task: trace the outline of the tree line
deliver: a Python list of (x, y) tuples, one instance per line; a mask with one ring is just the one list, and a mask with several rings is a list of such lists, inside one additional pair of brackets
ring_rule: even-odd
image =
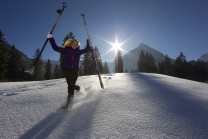
[[(18, 51), (13, 44), (10, 50), (5, 48), (5, 42), (7, 42), (2, 31), (0, 29), (0, 81), (36, 81), (53, 79), (64, 78), (63, 66), (65, 58), (63, 54), (60, 54), (59, 60), (61, 65), (56, 65), (54, 71), (51, 71), (51, 62), (49, 58), (47, 61), (45, 67), (43, 67), (43, 62), (41, 56), (36, 66), (32, 75), (26, 72), (22, 62)], [(148, 53), (146, 53), (142, 50), (138, 58), (137, 69), (132, 69), (131, 73), (132, 72), (137, 72), (156, 73), (187, 79), (202, 82), (208, 81), (208, 62), (206, 63), (202, 61), (196, 60), (198, 61), (187, 61), (185, 55), (181, 52), (174, 62), (166, 54), (164, 61), (160, 62), (156, 65), (155, 61), (152, 55)], [(79, 74), (80, 76), (89, 75), (95, 75), (97, 74), (94, 61), (93, 60), (91, 52), (90, 52), (83, 54), (85, 55), (81, 58), (80, 65)], [(98, 48), (96, 46), (93, 47), (97, 61), (98, 68), (101, 74), (108, 74), (110, 73), (106, 60), (103, 64)], [(118, 50), (114, 61), (114, 73), (124, 73), (123, 66), (124, 68), (123, 62), (123, 58), (120, 50)], [(64, 38), (62, 46), (66, 40), (71, 38), (75, 38), (72, 32), (69, 32)], [(39, 48), (37, 48), (32, 59), (33, 62), (36, 59), (40, 51)], [(128, 72), (127, 70), (124, 72)]]
[[(33, 72), (33, 74), (29, 74), (28, 72), (25, 72), (26, 70), (22, 63), (20, 55), (18, 51), (15, 47), (16, 46), (12, 45), (11, 49), (6, 49), (5, 43), (7, 42), (2, 31), (0, 29), (0, 81), (12, 81), (10, 82), (19, 81), (37, 81), (53, 79), (64, 78), (64, 74), (62, 66), (63, 68), (65, 58), (63, 54), (60, 54), (60, 59), (59, 57), (60, 65), (55, 66), (54, 70), (53, 72), (51, 68), (52, 66), (50, 59), (48, 59), (44, 67), (43, 66), (42, 56), (37, 63)], [(83, 55), (81, 62), (80, 60), (80, 66), (79, 75), (83, 76), (86, 75), (93, 75), (97, 74), (94, 62), (93, 61), (92, 56), (90, 52), (87, 53)], [(110, 73), (107, 63), (108, 62), (103, 63), (98, 49), (95, 45), (94, 49), (95, 53), (98, 63), (99, 70), (101, 74), (106, 74)], [(76, 38), (74, 37), (72, 31), (65, 36), (62, 46), (66, 40), (70, 38)], [(34, 55), (31, 61), (35, 61), (41, 49), (37, 48)]]
[[(144, 53), (143, 49), (139, 54), (137, 64), (137, 69), (132, 69), (131, 73), (132, 72), (138, 72), (155, 73), (167, 75), (185, 79), (201, 82), (207, 82), (208, 80), (208, 62), (198, 61), (200, 60), (194, 61), (189, 61), (189, 63), (186, 59), (186, 56), (181, 52), (175, 61), (171, 60), (166, 53), (164, 61), (158, 63), (158, 65), (157, 66), (153, 56), (152, 55), (148, 53)], [(119, 51), (118, 49), (114, 62), (114, 72), (116, 73), (120, 73), (124, 72), (123, 70), (123, 60), (120, 49)], [(127, 69), (125, 72), (128, 72)]]
[(137, 66), (137, 70), (140, 72), (155, 73), (167, 75), (185, 79), (201, 82), (207, 82), (208, 80), (208, 61), (207, 63), (202, 61), (196, 60), (198, 61), (189, 61), (189, 63), (186, 59), (186, 57), (181, 51), (180, 53), (178, 57), (177, 57), (175, 61), (173, 61), (169, 58), (167, 54), (166, 55), (164, 61), (158, 63), (158, 64), (156, 67), (155, 61), (152, 55), (147, 53), (145, 55), (142, 49), (138, 61)]

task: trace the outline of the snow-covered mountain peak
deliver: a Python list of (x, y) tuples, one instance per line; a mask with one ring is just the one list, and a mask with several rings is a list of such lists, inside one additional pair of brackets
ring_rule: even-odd
[(154, 55), (155, 53), (159, 53), (163, 55), (162, 53), (152, 48), (146, 44), (142, 43), (136, 48), (141, 51), (142, 50), (146, 53), (147, 52)]
[(137, 69), (137, 64), (139, 56), (142, 50), (145, 54), (148, 53), (152, 55), (154, 58), (157, 65), (159, 61), (160, 62), (164, 60), (165, 56), (165, 55), (158, 51), (143, 43), (141, 43), (138, 47), (130, 51), (126, 54), (125, 54), (123, 58), (124, 62), (124, 70), (128, 69), (127, 70), (129, 71)]
[(206, 62), (208, 62), (208, 53), (204, 54), (198, 59), (198, 60)]
[(151, 48), (151, 47), (146, 44), (142, 43), (137, 47), (140, 48), (144, 48), (142, 49)]

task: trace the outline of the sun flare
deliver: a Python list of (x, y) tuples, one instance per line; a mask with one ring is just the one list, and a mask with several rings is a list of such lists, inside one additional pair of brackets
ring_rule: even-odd
[(114, 50), (115, 51), (115, 55), (116, 54), (118, 50), (122, 51), (126, 53), (129, 53), (127, 51), (120, 47), (127, 42), (139, 32), (136, 32), (136, 33), (126, 39), (120, 43), (118, 43), (117, 37), (115, 43), (113, 43), (101, 37), (97, 36), (96, 37), (107, 43), (111, 45), (111, 49), (110, 49), (102, 55), (102, 57), (106, 55), (112, 51)]
[(120, 50), (121, 43), (120, 45), (116, 39), (116, 43), (112, 44), (114, 50), (117, 51), (119, 48)]

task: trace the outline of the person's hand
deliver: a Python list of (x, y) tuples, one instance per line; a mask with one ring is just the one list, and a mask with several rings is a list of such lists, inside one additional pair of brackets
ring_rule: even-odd
[(50, 31), (47, 35), (47, 38), (52, 38), (52, 34), (50, 34)]

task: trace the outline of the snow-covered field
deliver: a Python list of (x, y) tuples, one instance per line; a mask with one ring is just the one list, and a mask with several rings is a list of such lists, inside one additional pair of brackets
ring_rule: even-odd
[(105, 89), (101, 89), (97, 76), (87, 76), (79, 77), (77, 84), (82, 85), (81, 92), (76, 92), (73, 107), (70, 112), (65, 112), (60, 108), (66, 104), (67, 90), (67, 85), (64, 79), (51, 80), (35, 82), (26, 82), (0, 83), (0, 139), (30, 139), (32, 138), (43, 139), (47, 138), (52, 139), (71, 139), (75, 138), (79, 139), (107, 139), (160, 139), (164, 138), (169, 139), (208, 139), (208, 84), (201, 83), (157, 74), (137, 73), (120, 73), (110, 78), (103, 76), (102, 78), (104, 83)]

